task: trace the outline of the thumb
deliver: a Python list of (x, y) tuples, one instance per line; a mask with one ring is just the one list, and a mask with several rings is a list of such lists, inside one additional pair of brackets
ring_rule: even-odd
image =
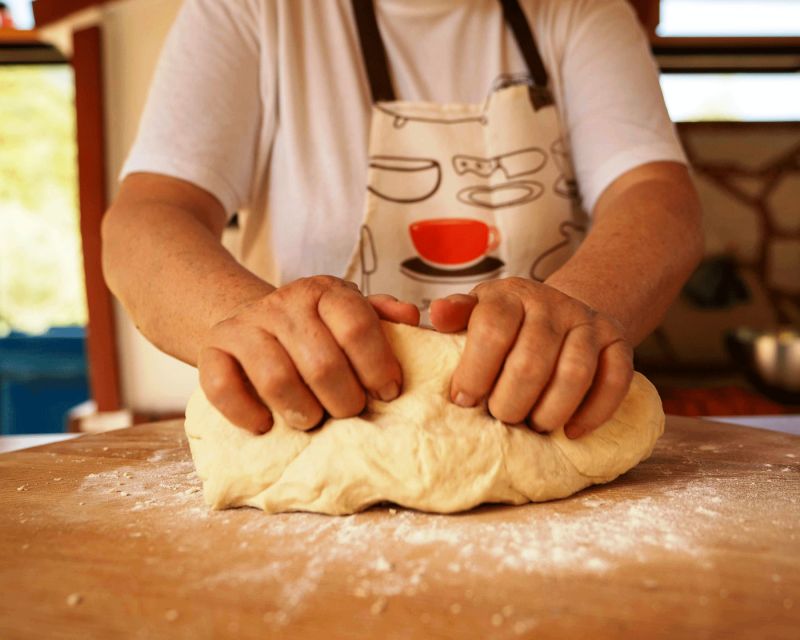
[(392, 296), (385, 294), (367, 295), (367, 299), (373, 307), (381, 319), (394, 322), (416, 326), (419, 324), (420, 316), (419, 309), (414, 305), (410, 303), (400, 301)]
[(437, 331), (448, 333), (461, 331), (466, 329), (471, 313), (478, 301), (477, 296), (465, 294), (454, 294), (449, 296), (435, 300), (431, 303), (429, 315), (432, 324)]

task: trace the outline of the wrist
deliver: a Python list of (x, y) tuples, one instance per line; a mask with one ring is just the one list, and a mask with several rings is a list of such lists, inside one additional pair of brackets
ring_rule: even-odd
[(625, 337), (632, 345), (638, 342), (629, 307), (620, 302), (624, 297), (624, 292), (618, 287), (610, 285), (595, 273), (590, 277), (583, 277), (579, 274), (566, 273), (563, 268), (546, 279), (544, 284), (584, 304), (592, 310), (603, 314), (611, 318), (621, 326)]

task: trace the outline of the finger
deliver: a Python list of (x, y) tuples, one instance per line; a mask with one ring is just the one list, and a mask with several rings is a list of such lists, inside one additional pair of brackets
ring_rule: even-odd
[(356, 292), (360, 292), (360, 289), (357, 283), (347, 280), (341, 280), (341, 283), (345, 286), (351, 289)]
[(419, 326), (420, 314), (419, 309), (414, 305), (410, 303), (399, 301), (395, 297), (384, 294), (375, 294), (367, 297), (367, 299), (373, 307), (380, 318), (385, 320), (415, 326)]
[(627, 342), (617, 341), (602, 350), (600, 356), (594, 382), (585, 400), (571, 419), (565, 430), (568, 437), (577, 438), (595, 429), (611, 418), (627, 394), (633, 375), (633, 354), (631, 346)]
[(464, 351), (453, 375), (451, 386), (451, 398), (457, 405), (467, 407), (475, 406), (481, 399), (489, 394), (508, 353), (515, 341), (524, 317), (523, 307), (519, 299), (513, 296), (489, 294), (481, 297), (471, 313), (467, 330), (467, 338)]
[(495, 418), (511, 424), (523, 422), (530, 413), (537, 400), (550, 379), (562, 345), (563, 334), (557, 330), (547, 316), (535, 317), (527, 315), (520, 330), (515, 343), (507, 357), (499, 377), (490, 396), (488, 406), (490, 412)]
[(377, 313), (365, 298), (340, 288), (335, 288), (325, 292), (319, 301), (318, 306), (320, 317), (329, 330), (334, 339), (344, 352), (362, 387), (368, 390), (376, 397), (387, 402), (397, 398), (402, 387), (402, 370), (381, 327)]
[(273, 324), (273, 333), (289, 355), (304, 382), (331, 416), (338, 418), (351, 417), (359, 414), (364, 408), (366, 399), (364, 391), (357, 379), (347, 359), (326, 325), (315, 313), (316, 309), (299, 310), (292, 318), (276, 319)]
[(530, 414), (530, 424), (536, 430), (542, 432), (552, 432), (562, 427), (575, 412), (590, 388), (595, 375), (600, 347), (593, 327), (590, 323), (572, 328), (567, 334), (562, 346), (551, 378)]
[(291, 427), (301, 430), (311, 429), (319, 423), (324, 415), (322, 407), (300, 376), (294, 364), (277, 339), (264, 331), (250, 332), (250, 338), (237, 344), (234, 354), (261, 400), (274, 412), (279, 413)]
[(232, 423), (255, 434), (264, 434), (272, 428), (273, 418), (269, 410), (258, 398), (255, 392), (247, 382), (240, 365), (230, 354), (216, 348), (210, 347), (202, 350), (198, 358), (199, 377), (201, 386), (208, 400)]
[(474, 295), (460, 294), (454, 294), (443, 298), (432, 301), (429, 311), (430, 322), (436, 330), (445, 333), (450, 333), (464, 330), (468, 325), (471, 314), (479, 299)]

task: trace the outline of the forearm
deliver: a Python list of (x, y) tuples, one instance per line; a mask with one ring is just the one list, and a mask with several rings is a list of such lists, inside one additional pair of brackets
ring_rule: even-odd
[(577, 252), (566, 264), (547, 279), (547, 284), (617, 319), (623, 325), (628, 340), (635, 345), (642, 341), (660, 322), (665, 312), (702, 256), (703, 245), (699, 203), (695, 192), (683, 169), (673, 165), (664, 171), (645, 172), (641, 179), (609, 189), (597, 206), (591, 231)]
[(212, 230), (183, 207), (152, 201), (119, 202), (108, 212), (103, 227), (103, 263), (106, 280), (144, 335), (160, 349), (190, 364), (195, 365), (202, 337), (211, 326), (230, 315), (236, 307), (270, 293), (274, 288), (241, 266), (221, 244), (217, 230)]

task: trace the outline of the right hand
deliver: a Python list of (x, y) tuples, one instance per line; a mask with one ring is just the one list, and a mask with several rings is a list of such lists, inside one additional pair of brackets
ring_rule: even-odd
[(326, 412), (334, 418), (353, 417), (365, 408), (366, 392), (387, 402), (398, 396), (402, 387), (402, 370), (382, 330), (380, 318), (415, 325), (419, 323), (419, 312), (415, 306), (384, 295), (364, 297), (353, 283), (329, 276), (315, 276), (294, 281), (240, 307), (228, 318), (214, 325), (205, 336), (197, 361), (201, 385), (209, 401), (234, 424), (256, 434), (267, 433), (273, 426), (273, 412), (279, 413), (292, 428), (307, 430), (319, 424)]

